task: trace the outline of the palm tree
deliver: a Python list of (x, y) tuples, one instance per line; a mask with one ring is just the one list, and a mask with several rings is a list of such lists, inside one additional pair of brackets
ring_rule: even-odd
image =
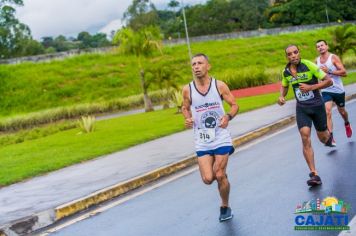
[(146, 112), (154, 110), (151, 100), (148, 95), (148, 86), (145, 80), (145, 71), (142, 65), (142, 60), (152, 55), (154, 51), (158, 51), (162, 54), (161, 47), (162, 49), (162, 39), (159, 28), (153, 26), (149, 26), (141, 29), (135, 32), (130, 28), (125, 28), (121, 30), (114, 36), (113, 43), (115, 44), (119, 44), (119, 52), (126, 54), (133, 55), (137, 58), (137, 62), (139, 70), (141, 85), (143, 92), (145, 108)]
[(342, 61), (342, 59), (343, 55), (349, 50), (353, 50), (356, 55), (356, 26), (355, 26), (351, 24), (345, 24), (344, 26), (340, 26), (335, 29), (332, 33), (332, 42), (330, 45), (330, 50), (339, 56)]

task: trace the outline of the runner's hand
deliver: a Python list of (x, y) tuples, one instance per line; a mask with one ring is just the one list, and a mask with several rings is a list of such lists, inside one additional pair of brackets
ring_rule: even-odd
[(286, 103), (285, 98), (286, 97), (280, 96), (278, 100), (278, 104), (281, 106), (285, 104)]
[(321, 65), (323, 66), (320, 66), (320, 69), (324, 71), (326, 73), (328, 73), (328, 69), (325, 65)]
[(299, 83), (299, 88), (301, 91), (301, 92), (305, 93), (311, 91), (312, 90), (312, 86), (304, 83)]
[(229, 120), (229, 116), (225, 115), (220, 118), (220, 123), (219, 127), (224, 128), (226, 128), (228, 126)]
[(185, 121), (185, 127), (188, 128), (192, 128), (193, 126), (193, 118), (186, 118)]

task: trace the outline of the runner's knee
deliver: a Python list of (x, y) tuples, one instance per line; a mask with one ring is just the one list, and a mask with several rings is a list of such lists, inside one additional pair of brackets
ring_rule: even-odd
[(202, 179), (204, 183), (208, 185), (212, 184), (213, 180), (214, 182), (214, 177), (212, 176), (203, 176)]
[(216, 173), (216, 178), (218, 182), (220, 182), (226, 179), (227, 177), (225, 171), (221, 170), (218, 170)]
[(343, 108), (339, 107), (338, 110), (341, 115), (344, 116), (347, 114), (346, 110)]

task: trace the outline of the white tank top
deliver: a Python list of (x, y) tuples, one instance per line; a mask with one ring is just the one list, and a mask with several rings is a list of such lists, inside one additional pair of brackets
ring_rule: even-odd
[(208, 91), (206, 94), (201, 94), (197, 89), (193, 80), (189, 85), (190, 89), (191, 102), (191, 110), (194, 121), (194, 125), (193, 126), (194, 130), (195, 142), (196, 151), (203, 151), (212, 150), (224, 146), (232, 146), (232, 140), (229, 131), (226, 129), (219, 127), (220, 122), (220, 118), (225, 114), (223, 106), (223, 101), (218, 90), (216, 80), (212, 77)]
[[(320, 91), (324, 92), (339, 93), (343, 93), (345, 92), (343, 84), (341, 77), (333, 74), (327, 74), (332, 78), (333, 82), (333, 85), (329, 87), (325, 88)], [(325, 66), (327, 67), (329, 71), (334, 72), (332, 71), (338, 70), (332, 62), (332, 58), (333, 54), (330, 53), (330, 54), (326, 62), (322, 64), (320, 61), (320, 55), (317, 59), (317, 63), (318, 67)]]

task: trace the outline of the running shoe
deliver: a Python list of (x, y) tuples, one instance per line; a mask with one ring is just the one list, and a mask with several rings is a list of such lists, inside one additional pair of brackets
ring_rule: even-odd
[(309, 175), (310, 179), (307, 182), (308, 185), (312, 187), (314, 186), (321, 185), (322, 183), (321, 178), (313, 172), (312, 171)]
[(351, 138), (352, 134), (352, 128), (350, 124), (350, 123), (347, 125), (345, 125), (345, 129), (347, 137), (350, 138)]
[(229, 220), (233, 218), (233, 214), (231, 208), (229, 207), (220, 207), (220, 212), (219, 221), (221, 222)]
[(336, 141), (334, 139), (333, 134), (331, 134), (329, 139), (325, 144), (325, 146), (332, 147), (336, 147)]

